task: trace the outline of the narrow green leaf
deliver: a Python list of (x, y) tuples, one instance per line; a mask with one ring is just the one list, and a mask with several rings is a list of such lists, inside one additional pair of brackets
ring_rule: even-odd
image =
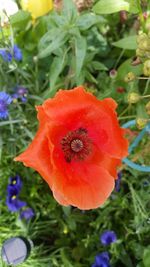
[(92, 83), (98, 84), (98, 82), (92, 74), (88, 71), (84, 72), (87, 74), (85, 74), (86, 80), (87, 80)]
[(83, 14), (81, 14), (77, 19), (76, 25), (78, 26), (81, 31), (83, 31), (87, 30), (94, 25), (98, 23), (104, 23), (105, 21), (105, 20), (102, 16), (98, 15), (96, 15), (93, 13), (88, 13), (86, 14), (81, 15)]
[(148, 246), (144, 251), (143, 259), (144, 267), (149, 267), (150, 265), (150, 246)]
[(71, 21), (73, 22), (74, 20), (78, 15), (77, 9), (75, 3), (74, 4), (73, 0), (68, 0), (70, 1), (66, 0), (63, 0), (63, 5), (62, 14), (65, 18), (67, 22), (71, 22)]
[(55, 39), (54, 37), (50, 44), (45, 47), (46, 48), (41, 50), (40, 48), (41, 52), (40, 50), (38, 56), (40, 58), (44, 58), (48, 56), (55, 50), (61, 47), (67, 40), (68, 39), (67, 32), (66, 32), (62, 31), (64, 32), (59, 32), (59, 33)]
[(91, 64), (94, 69), (97, 70), (102, 70), (106, 71), (109, 69), (102, 63), (97, 61), (93, 61)]
[(84, 61), (86, 54), (87, 45), (85, 37), (84, 37), (80, 35), (79, 35), (75, 37), (75, 75), (77, 80), (79, 76), (82, 68), (83, 66)]
[(0, 122), (0, 126), (3, 126), (17, 123), (23, 122), (25, 120), (18, 120), (20, 119), (16, 120), (4, 121)]
[(128, 72), (133, 72), (136, 76), (140, 76), (143, 72), (143, 65), (141, 64), (136, 66), (132, 66), (131, 64), (132, 60), (131, 59), (127, 59), (129, 60), (124, 61), (119, 67), (117, 71), (117, 80), (124, 80), (124, 79)]
[(137, 1), (133, 0), (125, 0), (130, 4), (129, 11), (129, 12), (135, 14), (140, 12), (139, 8), (138, 7)]
[(12, 26), (15, 27), (22, 28), (23, 26), (25, 30), (25, 27), (27, 24), (31, 19), (31, 14), (29, 12), (21, 10), (18, 11), (18, 12), (11, 16), (10, 17), (10, 21)]
[(123, 0), (100, 0), (95, 6), (94, 4), (93, 10), (95, 13), (102, 14), (110, 14), (121, 11), (122, 10), (128, 11), (130, 6), (129, 3)]
[(56, 39), (56, 37), (60, 34), (60, 30), (54, 27), (54, 28), (51, 29), (43, 35), (39, 42), (39, 43), (38, 47), (40, 51), (41, 50), (46, 49), (44, 48), (48, 46), (46, 45), (49, 45), (52, 41), (52, 40)]
[(124, 38), (119, 40), (119, 41), (112, 43), (114, 46), (118, 47), (123, 49), (134, 50), (137, 48), (137, 41), (136, 43), (137, 36), (135, 35), (133, 36), (126, 37)]
[(64, 57), (55, 57), (51, 66), (50, 71), (50, 87), (51, 93), (53, 92), (54, 94), (55, 90), (55, 85), (58, 77), (62, 71), (63, 70), (66, 57), (66, 55), (62, 56)]

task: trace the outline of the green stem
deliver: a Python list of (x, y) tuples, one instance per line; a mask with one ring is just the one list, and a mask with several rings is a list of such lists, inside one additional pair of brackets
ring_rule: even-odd
[(118, 63), (119, 63), (121, 59), (124, 54), (125, 50), (123, 49), (120, 54), (114, 66), (114, 69), (116, 69), (118, 65)]
[(148, 79), (146, 83), (145, 89), (143, 95), (145, 95), (146, 94), (150, 83), (150, 79)]
[(129, 107), (128, 105), (127, 108), (124, 109), (122, 113), (121, 113), (119, 117), (123, 117), (121, 116), (126, 113), (128, 111)]
[(133, 115), (130, 115), (132, 116), (125, 116), (117, 118), (120, 120), (126, 119), (135, 118), (137, 116)]
[(150, 95), (143, 95), (145, 96), (141, 96), (141, 98), (149, 98), (150, 96)]

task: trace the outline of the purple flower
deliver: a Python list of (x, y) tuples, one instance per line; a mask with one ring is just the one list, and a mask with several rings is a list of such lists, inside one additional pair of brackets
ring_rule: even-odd
[(20, 61), (22, 60), (22, 52), (20, 48), (16, 45), (14, 45), (13, 50), (13, 55), (15, 60)]
[(110, 245), (112, 243), (116, 242), (117, 238), (117, 237), (114, 231), (105, 230), (107, 231), (103, 232), (101, 236), (100, 235), (100, 240), (103, 245)]
[(110, 267), (109, 261), (110, 261), (108, 252), (103, 252), (99, 254), (95, 257), (95, 261), (93, 265), (91, 266), (94, 267)]
[(9, 192), (9, 188), (12, 187), (17, 189), (18, 193), (19, 193), (22, 187), (22, 183), (21, 179), (19, 175), (15, 175), (17, 176), (11, 177), (9, 179), (9, 184), (7, 188), (7, 189)]
[(11, 62), (12, 60), (12, 56), (10, 52), (6, 50), (2, 49), (0, 49), (0, 54), (5, 62)]
[(118, 179), (115, 180), (115, 191), (118, 192), (120, 191), (120, 185), (122, 176), (122, 172), (120, 172), (122, 171), (118, 172)]
[(8, 186), (7, 189), (8, 193), (7, 194), (6, 204), (9, 210), (13, 212), (17, 212), (18, 210), (26, 205), (26, 202), (20, 200), (18, 197), (19, 192), (17, 188)]
[(10, 95), (2, 91), (0, 93), (0, 119), (4, 119), (8, 117), (8, 109), (7, 109), (9, 104), (12, 102), (12, 99)]
[(27, 220), (28, 221), (35, 216), (35, 214), (32, 208), (26, 208), (22, 210), (20, 214), (20, 218), (23, 219)]
[(22, 87), (16, 87), (15, 90), (15, 92), (12, 96), (13, 99), (19, 99), (23, 102), (26, 102), (27, 101), (27, 97), (28, 91), (26, 88)]

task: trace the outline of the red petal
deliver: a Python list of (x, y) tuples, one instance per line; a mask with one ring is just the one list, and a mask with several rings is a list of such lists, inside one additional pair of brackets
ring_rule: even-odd
[[(68, 172), (67, 171), (68, 176), (66, 176), (62, 177), (62, 173), (56, 171), (55, 176), (55, 178), (52, 190), (60, 192), (65, 198), (70, 205), (77, 207), (84, 210), (97, 208), (103, 204), (110, 195), (114, 187), (114, 180), (113, 178), (107, 171), (100, 167), (96, 165), (90, 165), (89, 167), (87, 166), (82, 173), (78, 172), (75, 173), (75, 177), (73, 177), (73, 173), (72, 171), (72, 175)], [(76, 179), (76, 175), (81, 178), (77, 180)], [(85, 179), (85, 175), (86, 177), (86, 182)]]
[(53, 185), (52, 189), (54, 196), (58, 202), (64, 205), (71, 205), (76, 206), (81, 209), (89, 209), (96, 208), (103, 204), (108, 197), (112, 191), (114, 187), (114, 177), (110, 175), (111, 171), (114, 175), (114, 170), (116, 170), (116, 162), (114, 159), (106, 160), (102, 154), (99, 154), (94, 146), (94, 152), (90, 158), (82, 161), (71, 161), (71, 163), (66, 162), (63, 152), (61, 148), (61, 140), (65, 135), (68, 130), (61, 126), (50, 126), (49, 133), (49, 137), (50, 147), (53, 147), (51, 155), (51, 161), (53, 165)]
[(126, 157), (128, 154), (128, 141), (124, 137), (124, 132), (119, 125), (116, 114), (115, 109), (117, 105), (113, 99), (109, 98), (101, 101), (96, 99), (97, 98), (85, 91), (83, 87), (78, 87), (74, 89), (66, 91), (60, 90), (56, 95), (54, 99), (50, 99), (44, 102), (43, 107), (45, 112), (51, 120), (54, 120), (57, 124), (57, 122), (68, 125), (70, 123), (76, 127), (80, 124), (82, 128), (87, 128), (89, 132), (93, 133), (93, 138), (99, 146), (99, 148), (110, 155), (111, 157), (120, 158)]
[(38, 107), (39, 113), (38, 112), (38, 117), (40, 120), (40, 126), (37, 133), (32, 142), (26, 150), (25, 152), (24, 152), (14, 159), (16, 161), (20, 161), (24, 163), (25, 165), (34, 169), (40, 173), (42, 177), (46, 180), (50, 187), (52, 187), (52, 175), (51, 177), (52, 172), (52, 168), (50, 160), (50, 153), (48, 140), (46, 136), (47, 131), (45, 126), (45, 122), (47, 118), (42, 108), (43, 107)]

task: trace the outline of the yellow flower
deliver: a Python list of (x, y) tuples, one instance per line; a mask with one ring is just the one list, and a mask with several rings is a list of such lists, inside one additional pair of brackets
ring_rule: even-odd
[(33, 19), (37, 19), (36, 18), (46, 14), (47, 13), (51, 10), (52, 10), (53, 6), (53, 1), (51, 0), (21, 0), (21, 5), (23, 10), (29, 11), (31, 14)]

